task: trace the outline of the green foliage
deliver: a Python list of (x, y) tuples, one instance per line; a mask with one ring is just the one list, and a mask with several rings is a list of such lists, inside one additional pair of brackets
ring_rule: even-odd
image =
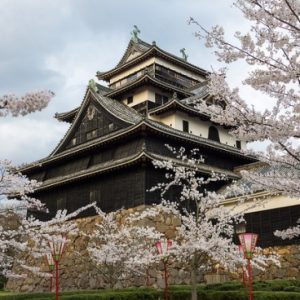
[(1, 275), (0, 276), (0, 290), (4, 290), (3, 289), (7, 281), (7, 278), (5, 276)]
[[(154, 300), (163, 299), (163, 292), (164, 291), (146, 288), (128, 288), (130, 289), (116, 290), (109, 289), (105, 290), (92, 290), (67, 292), (61, 293), (59, 299), (62, 300)], [(300, 280), (275, 280), (273, 281), (257, 281), (253, 283), (254, 297), (255, 300), (300, 300)], [(227, 282), (222, 284), (200, 285), (198, 287), (198, 300), (247, 300), (248, 298), (247, 292), (242, 286), (241, 282)], [(0, 293), (0, 300), (54, 300), (54, 295), (49, 293), (21, 294), (11, 294), (9, 295)], [(178, 285), (170, 287), (170, 300), (191, 300), (191, 287), (186, 285)]]
[(274, 292), (270, 291), (264, 291), (262, 292), (253, 292), (253, 298), (256, 300), (300, 300), (300, 293), (290, 292), (284, 292), (278, 291)]

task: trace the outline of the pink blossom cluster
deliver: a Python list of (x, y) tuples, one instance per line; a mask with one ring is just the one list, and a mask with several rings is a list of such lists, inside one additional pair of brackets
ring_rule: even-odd
[(250, 66), (251, 70), (242, 83), (262, 93), (269, 104), (269, 108), (260, 110), (250, 105), (240, 96), (238, 88), (231, 88), (226, 80), (226, 69), (224, 68), (217, 72), (213, 71), (208, 77), (208, 85), (210, 96), (214, 101), (198, 98), (194, 104), (200, 111), (208, 113), (212, 121), (233, 127), (231, 133), (239, 139), (246, 141), (264, 141), (270, 143), (265, 152), (255, 154), (259, 160), (270, 166), (270, 172), (245, 171), (241, 174), (258, 188), (275, 193), (280, 193), (294, 197), (300, 197), (300, 175), (299, 171), (300, 155), (299, 139), (300, 135), (300, 53), (299, 49), (300, 41), (300, 5), (298, 0), (276, 0), (272, 1), (260, 0), (236, 0), (234, 5), (252, 25), (247, 33), (235, 32), (235, 42), (230, 42), (226, 39), (224, 29), (220, 26), (214, 26), (210, 30), (205, 28), (194, 19), (190, 18), (190, 23), (196, 25), (198, 29), (195, 36), (205, 40), (206, 46), (215, 49), (215, 54), (218, 60), (228, 65), (238, 60), (242, 60)]
[(27, 92), (24, 96), (19, 97), (14, 94), (10, 94), (4, 95), (0, 97), (0, 117), (6, 116), (10, 114), (14, 117), (21, 116), (37, 111), (39, 111), (46, 107), (51, 99), (54, 95), (54, 93), (48, 90), (40, 90), (42, 91), (37, 91)]

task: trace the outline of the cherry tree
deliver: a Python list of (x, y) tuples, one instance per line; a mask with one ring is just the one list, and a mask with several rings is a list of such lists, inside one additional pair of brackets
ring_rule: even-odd
[(55, 216), (51, 219), (47, 221), (42, 221), (32, 216), (28, 217), (24, 216), (17, 216), (13, 211), (5, 212), (3, 221), (8, 222), (14, 222), (11, 224), (1, 225), (0, 240), (1, 246), (4, 251), (0, 252), (0, 256), (2, 260), (1, 265), (1, 273), (5, 276), (11, 278), (24, 278), (28, 276), (48, 277), (52, 275), (41, 266), (41, 257), (45, 261), (46, 255), (52, 253), (51, 244), (57, 245), (60, 241), (65, 244), (69, 243), (72, 237), (78, 236), (80, 232), (74, 219), (81, 213), (86, 210), (95, 207), (95, 203), (91, 203), (71, 213), (67, 213), (67, 210), (58, 210)]
[(111, 287), (115, 287), (117, 283), (123, 283), (127, 285), (125, 280), (131, 281), (133, 275), (146, 278), (147, 286), (149, 283), (149, 278), (148, 269), (155, 264), (159, 259), (155, 252), (154, 243), (162, 237), (162, 234), (156, 231), (153, 227), (144, 226), (138, 222), (143, 219), (143, 215), (139, 213), (126, 216), (121, 223), (117, 216), (121, 214), (119, 211), (108, 213), (104, 213), (101, 209), (97, 208), (97, 213), (101, 218), (99, 224), (96, 224), (96, 228), (91, 237), (88, 250), (92, 259), (97, 265), (99, 270), (105, 281)]
[[(0, 252), (1, 262), (0, 266), (2, 274), (6, 276), (12, 276), (11, 267), (13, 262), (15, 261), (14, 256), (20, 251), (25, 251), (27, 243), (24, 240), (24, 225), (22, 219), (28, 208), (33, 209), (45, 209), (44, 205), (38, 200), (29, 196), (39, 184), (34, 180), (30, 180), (19, 172), (8, 160), (2, 159), (0, 162), (0, 200), (1, 204), (0, 215), (1, 220), (0, 231)], [(40, 110), (46, 107), (51, 99), (55, 94), (50, 91), (39, 91), (35, 92), (29, 92), (22, 97), (18, 97), (12, 94), (0, 96), (0, 117), (5, 117), (9, 115), (14, 117), (21, 116)]]
[[(38, 185), (38, 183), (34, 180), (30, 180), (25, 176), (18, 172), (17, 168), (13, 167), (10, 161), (3, 159), (5, 160), (0, 160), (0, 201), (17, 198), (22, 201), (21, 206), (29, 207), (39, 209), (41, 209), (43, 205), (37, 200), (26, 195), (31, 194)], [(35, 91), (29, 92), (19, 98), (13, 94), (9, 94), (0, 96), (0, 117), (5, 117), (9, 115), (14, 117), (23, 116), (30, 113), (41, 110), (46, 107), (51, 99), (54, 95), (54, 93), (48, 90), (43, 90), (41, 91)]]
[[(184, 148), (177, 149), (167, 146), (177, 157), (166, 161), (154, 161), (154, 166), (166, 171), (166, 182), (160, 183), (156, 186), (152, 188), (152, 191), (159, 189), (163, 199), (168, 190), (175, 187), (180, 187), (181, 191), (180, 203), (181, 211), (176, 204), (167, 205), (168, 210), (173, 210), (173, 214), (181, 217), (181, 225), (178, 229), (176, 238), (177, 242), (176, 251), (176, 258), (182, 262), (191, 270), (192, 299), (197, 300), (197, 275), (203, 275), (204, 272), (218, 264), (229, 271), (233, 271), (238, 266), (245, 264), (242, 258), (238, 254), (238, 247), (233, 243), (233, 239), (235, 232), (234, 224), (243, 221), (243, 215), (248, 208), (242, 211), (224, 207), (222, 203), (226, 198), (228, 194), (232, 193), (231, 187), (223, 193), (216, 193), (211, 185), (211, 183), (221, 180), (223, 181), (227, 179), (225, 175), (213, 173), (205, 176), (200, 173), (199, 167), (203, 160), (201, 157), (195, 159), (195, 154), (199, 157), (197, 150), (192, 150), (190, 154), (186, 153)], [(271, 259), (278, 264), (278, 259), (274, 256), (267, 258), (258, 255), (255, 266), (264, 267), (266, 259)], [(192, 204), (190, 210), (186, 205), (187, 203)]]
[[(234, 5), (252, 25), (247, 33), (235, 32), (235, 42), (228, 42), (223, 27), (218, 25), (209, 29), (205, 28), (194, 19), (190, 18), (190, 23), (199, 27), (196, 36), (205, 40), (205, 45), (210, 48), (215, 48), (215, 54), (218, 60), (228, 65), (239, 60), (246, 62), (251, 70), (242, 83), (263, 94), (268, 104), (269, 108), (262, 110), (257, 109), (249, 104), (240, 95), (238, 88), (231, 88), (226, 81), (226, 69), (224, 68), (219, 71), (213, 71), (208, 78), (208, 90), (215, 101), (209, 103), (202, 99), (196, 99), (194, 104), (200, 110), (210, 114), (212, 121), (233, 127), (231, 133), (241, 140), (252, 141), (267, 141), (269, 145), (265, 152), (255, 153), (260, 161), (265, 162), (269, 167), (266, 172), (243, 171), (241, 175), (254, 184), (252, 188), (261, 189), (294, 197), (300, 197), (300, 175), (299, 171), (300, 153), (299, 143), (300, 131), (299, 121), (300, 115), (300, 96), (299, 92), (300, 78), (300, 6), (298, 0), (276, 0), (272, 1), (258, 0), (235, 0)], [(299, 226), (295, 226), (293, 233), (299, 233)]]
[[(5, 210), (12, 209), (19, 207), (21, 209), (39, 209), (37, 210), (45, 209), (44, 205), (38, 200), (28, 195), (29, 194), (33, 193), (34, 189), (40, 185), (36, 180), (31, 180), (26, 177), (19, 172), (16, 167), (13, 166), (10, 161), (6, 160), (0, 160), (0, 201), (4, 201), (1, 207)], [(8, 200), (18, 199), (18, 201), (9, 201), (13, 204), (9, 207)]]

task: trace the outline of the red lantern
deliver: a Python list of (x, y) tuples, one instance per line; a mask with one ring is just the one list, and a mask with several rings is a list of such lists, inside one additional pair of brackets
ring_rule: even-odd
[(53, 240), (49, 242), (50, 247), (52, 256), (55, 261), (59, 261), (64, 251), (65, 243), (66, 241), (66, 237), (64, 236), (59, 236), (58, 238), (57, 236), (55, 241)]
[(248, 262), (248, 287), (249, 293), (248, 291), (249, 296), (249, 300), (253, 300), (252, 293), (252, 270), (251, 261), (254, 249), (255, 249), (256, 244), (258, 237), (258, 235), (254, 233), (242, 233), (238, 235), (242, 248), (244, 255)]
[(168, 253), (172, 245), (172, 241), (170, 240), (163, 239), (163, 240), (156, 242), (155, 245), (156, 248), (158, 253), (159, 254), (163, 256), (164, 272), (165, 285), (164, 294), (164, 299), (167, 300), (169, 299), (168, 288), (168, 265), (167, 267), (168, 261)]
[(59, 281), (59, 277), (58, 266), (59, 261), (64, 252), (64, 249), (66, 241), (66, 237), (61, 235), (56, 237), (55, 240), (49, 241), (49, 245), (51, 250), (51, 254), (55, 264), (56, 276), (56, 300), (58, 300)]
[(172, 245), (172, 241), (170, 240), (169, 240), (163, 239), (165, 240), (157, 241), (155, 244), (156, 250), (157, 248), (158, 253), (164, 256), (167, 256), (167, 254), (170, 249)]
[(257, 239), (258, 239), (258, 235), (254, 233), (242, 233), (238, 235), (240, 242), (244, 252), (247, 259), (251, 259), (252, 257), (253, 252), (256, 245)]

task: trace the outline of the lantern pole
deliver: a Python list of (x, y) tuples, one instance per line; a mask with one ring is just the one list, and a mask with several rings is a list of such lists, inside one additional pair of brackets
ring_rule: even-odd
[[(246, 273), (244, 268), (242, 265), (242, 273), (243, 271), (242, 275), (243, 287), (246, 288)], [(243, 250), (242, 245), (239, 245), (239, 251), (241, 255), (242, 253), (244, 260), (245, 258), (245, 254)]]
[(54, 261), (51, 253), (47, 253), (46, 256), (46, 258), (49, 270), (50, 278), (50, 292), (52, 291), (53, 275)]
[(169, 278), (168, 271), (168, 253), (172, 245), (172, 241), (170, 240), (165, 240), (165, 239), (155, 243), (155, 246), (157, 250), (158, 254), (159, 254), (163, 256), (162, 262), (163, 260), (164, 270), (164, 277), (165, 281), (164, 294), (164, 300), (168, 300), (169, 299), (168, 286), (168, 276)]
[(55, 299), (58, 300), (59, 284), (59, 261), (61, 258), (64, 252), (65, 242), (66, 242), (66, 238), (65, 236), (61, 236), (54, 240), (50, 241), (49, 244), (51, 250), (51, 254), (54, 261), (56, 277), (56, 282), (55, 295), (56, 295)]
[(245, 258), (247, 259), (248, 265), (247, 263), (248, 271), (248, 292), (249, 300), (253, 300), (252, 281), (252, 268), (251, 261), (253, 254), (254, 248), (255, 248), (258, 237), (258, 235), (253, 233), (242, 233), (238, 235), (241, 245), (244, 251)]

